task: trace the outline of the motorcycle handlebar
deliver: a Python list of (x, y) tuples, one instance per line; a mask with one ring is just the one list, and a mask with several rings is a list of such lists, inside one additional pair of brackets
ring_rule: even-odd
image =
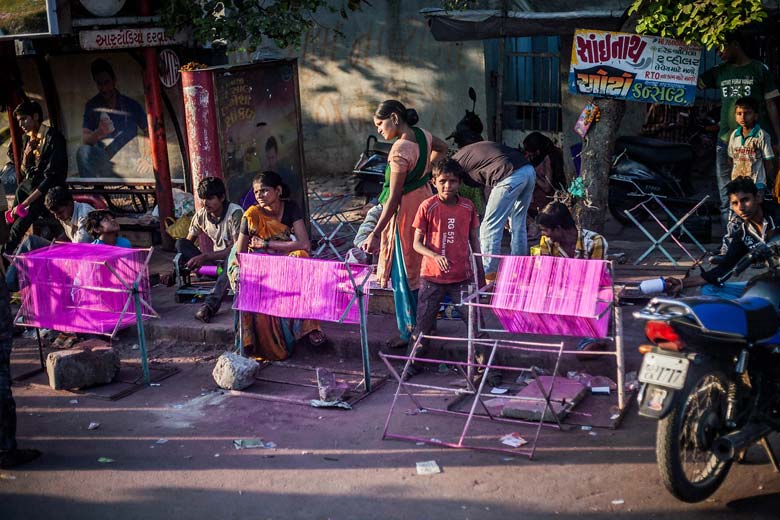
[(718, 284), (722, 284), (733, 276), (740, 274), (754, 263), (761, 260), (765, 260), (770, 253), (770, 248), (765, 244), (761, 243), (753, 248), (748, 254), (742, 257), (732, 269), (717, 279)]

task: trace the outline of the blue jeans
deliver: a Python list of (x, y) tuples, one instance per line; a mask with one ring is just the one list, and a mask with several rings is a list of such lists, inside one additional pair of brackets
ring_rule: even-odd
[[(19, 255), (49, 246), (51, 242), (41, 237), (34, 235), (30, 235), (21, 243), (13, 254)], [(10, 292), (18, 292), (19, 288), (18, 271), (16, 265), (12, 262), (6, 271), (5, 278), (6, 283)]]
[(718, 139), (716, 147), (716, 179), (720, 200), (721, 222), (724, 235), (726, 230), (730, 210), (728, 196), (726, 192), (726, 186), (731, 180), (732, 167), (728, 155), (728, 144)]
[(702, 286), (700, 290), (700, 294), (706, 296), (714, 296), (725, 299), (732, 300), (741, 297), (745, 290), (747, 282), (728, 282), (720, 286), (709, 284)]
[[(505, 223), (509, 218), (511, 237), (511, 255), (528, 255), (528, 250), (526, 226), (526, 218), (535, 185), (535, 171), (531, 165), (526, 165), (513, 172), (494, 186), (489, 196), (486, 206), (484, 219), (480, 227), (480, 240), (482, 253), (488, 255), (500, 255), (502, 237)], [(483, 257), (483, 263), (486, 274), (497, 272), (498, 258)]]

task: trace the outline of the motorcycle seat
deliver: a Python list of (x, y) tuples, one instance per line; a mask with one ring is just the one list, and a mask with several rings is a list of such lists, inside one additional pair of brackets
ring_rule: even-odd
[(780, 317), (772, 302), (760, 297), (744, 296), (735, 300), (724, 300), (719, 298), (703, 297), (698, 298), (691, 308), (706, 329), (713, 331), (743, 336), (749, 340), (755, 341), (772, 337), (778, 330), (780, 326)]
[(657, 164), (690, 163), (693, 159), (693, 149), (689, 144), (673, 143), (653, 138), (638, 136), (621, 136), (616, 140), (615, 149), (615, 153), (618, 154), (625, 151), (630, 158), (645, 164)]

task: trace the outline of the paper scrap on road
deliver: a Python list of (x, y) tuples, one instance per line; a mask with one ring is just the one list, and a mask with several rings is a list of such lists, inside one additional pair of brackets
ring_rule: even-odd
[(169, 440), (165, 438), (161, 438), (156, 441), (156, 444), (166, 444), (168, 441)]
[(510, 446), (516, 448), (524, 445), (528, 443), (528, 441), (521, 437), (519, 433), (513, 432), (508, 434), (501, 437), (500, 440), (502, 444)]
[(339, 400), (335, 401), (325, 401), (317, 399), (309, 400), (309, 402), (312, 407), (325, 408), (323, 407), (338, 408), (342, 408), (347, 410), (351, 410), (352, 406), (348, 403), (344, 401)]
[(237, 439), (233, 441), (233, 445), (235, 449), (249, 449), (260, 448), (269, 449), (276, 448), (276, 443), (269, 441), (264, 441), (261, 439)]
[(611, 501), (611, 503), (614, 505), (622, 505), (626, 502), (622, 499), (616, 499)]
[(111, 463), (115, 462), (115, 460), (110, 458), (105, 457), (101, 457), (97, 459), (99, 463)]
[(500, 395), (504, 394), (508, 392), (508, 388), (507, 388), (496, 387), (492, 388), (490, 392), (491, 394)]
[(15, 475), (5, 474), (0, 474), (0, 480), (16, 480), (17, 477)]
[(441, 473), (441, 470), (436, 461), (433, 460), (431, 461), (416, 462), (416, 470), (418, 475), (429, 475)]
[(87, 429), (90, 430), (95, 430), (99, 428), (100, 427), (100, 423), (98, 422), (90, 422)]

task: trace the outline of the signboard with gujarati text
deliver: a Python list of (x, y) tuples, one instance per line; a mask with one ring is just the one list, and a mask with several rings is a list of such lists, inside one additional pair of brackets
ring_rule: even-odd
[(92, 30), (79, 32), (80, 47), (85, 50), (106, 50), (162, 46), (185, 43), (187, 39), (185, 34), (177, 33), (170, 37), (166, 35), (164, 28), (154, 27), (156, 28), (134, 28), (112, 29)]
[(681, 41), (655, 36), (646, 36), (626, 33), (579, 29), (574, 33), (569, 80), (569, 89), (572, 93), (598, 97), (608, 97), (640, 102), (676, 105), (690, 105), (695, 101), (696, 86), (701, 58), (701, 47), (688, 45)]

